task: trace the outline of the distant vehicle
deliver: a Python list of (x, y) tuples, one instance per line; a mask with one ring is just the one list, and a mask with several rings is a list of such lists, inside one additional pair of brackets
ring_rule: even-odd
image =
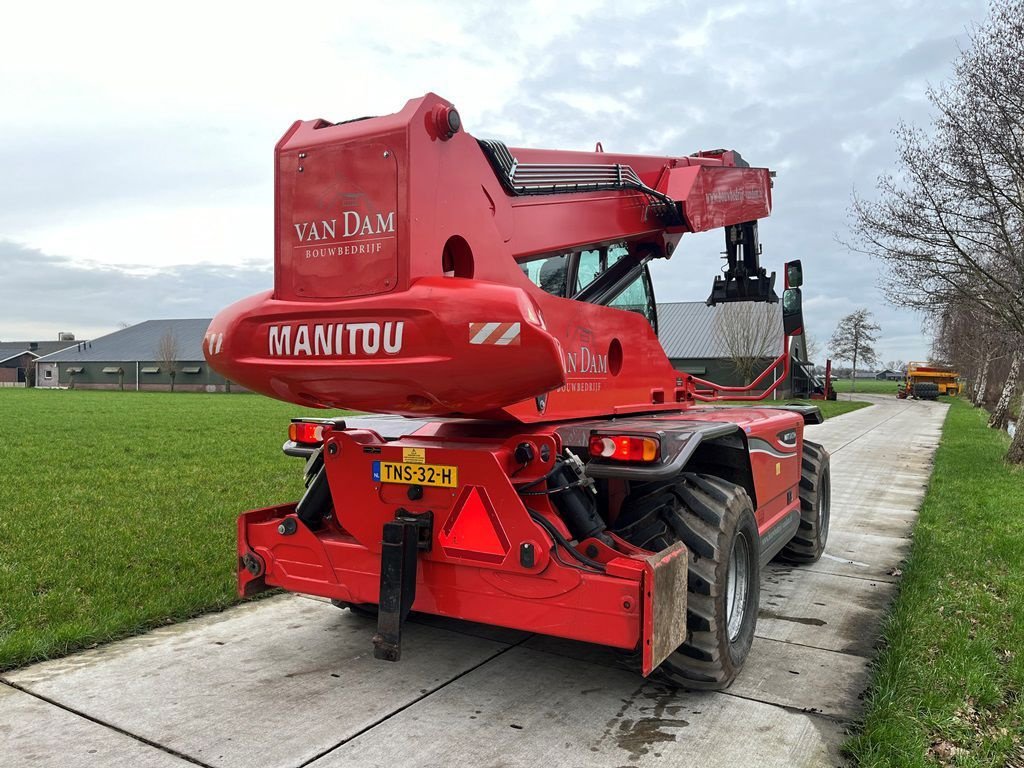
[(897, 392), (898, 397), (902, 399), (910, 398), (928, 400), (934, 400), (941, 395), (955, 396), (962, 391), (959, 381), (960, 374), (950, 367), (933, 365), (919, 362), (908, 363), (904, 381), (899, 386)]

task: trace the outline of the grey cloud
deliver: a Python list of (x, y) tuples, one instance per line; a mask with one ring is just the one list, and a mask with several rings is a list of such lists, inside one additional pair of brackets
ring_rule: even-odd
[(0, 279), (0, 338), (55, 338), (58, 331), (73, 331), (81, 338), (92, 337), (115, 330), (119, 322), (134, 323), (149, 319), (191, 317), (209, 317), (233, 301), (272, 287), (273, 279), (269, 265), (253, 264), (234, 266), (198, 264), (162, 268), (153, 274), (137, 274), (123, 268), (78, 266), (65, 258), (44, 253), (10, 241), (0, 240), (0, 262), (3, 266), (3, 275)]
[(98, 133), (70, 130), (68, 126), (42, 127), (38, 133), (0, 143), (0, 168), (4, 168), (4, 184), (0, 186), (0, 232), (12, 232), (40, 223), (50, 223), (65, 211), (92, 209), (102, 214), (121, 205), (141, 201), (153, 205), (231, 198), (241, 190), (267, 182), (272, 174), (269, 149), (277, 139), (276, 135), (249, 137), (243, 129), (233, 134), (183, 122), (153, 125), (139, 122)]

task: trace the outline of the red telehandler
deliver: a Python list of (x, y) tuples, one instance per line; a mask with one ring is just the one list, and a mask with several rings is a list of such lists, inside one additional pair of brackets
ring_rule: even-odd
[(727, 263), (707, 302), (778, 301), (772, 275), (761, 266), (756, 222), (771, 213), (771, 173), (724, 149), (671, 158), (514, 148), (468, 135), (453, 105), (430, 93), (392, 115), (341, 122), (297, 121), (276, 146), (274, 289), (231, 305), (213, 320), (204, 343), (208, 363), (226, 377), (265, 395), (305, 406), (354, 409), (386, 416), (292, 420), (284, 452), (305, 458), (306, 491), (298, 502), (243, 513), (238, 520), (239, 590), (245, 596), (272, 587), (331, 598), (337, 605), (376, 616), (375, 656), (398, 661), (403, 623), (411, 610), (613, 646), (641, 673), (686, 688), (721, 689), (733, 682), (751, 646), (758, 611), (760, 570), (773, 556), (803, 564), (821, 557), (829, 526), (829, 455), (804, 437), (804, 425), (822, 420), (817, 407), (721, 407), (710, 402), (767, 398), (787, 376), (790, 336), (802, 333), (799, 261), (787, 264), (783, 308), (786, 337), (783, 354), (748, 387), (723, 387), (673, 369), (659, 343), (649, 261), (672, 256), (683, 233), (725, 228)]

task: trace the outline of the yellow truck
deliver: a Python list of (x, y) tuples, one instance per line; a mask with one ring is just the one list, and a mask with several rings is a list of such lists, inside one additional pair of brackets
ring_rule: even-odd
[(960, 393), (961, 389), (958, 372), (948, 367), (918, 362), (910, 362), (907, 366), (905, 378), (898, 388), (898, 397), (904, 399), (909, 397), (915, 399), (934, 400), (941, 395), (947, 395), (954, 396)]

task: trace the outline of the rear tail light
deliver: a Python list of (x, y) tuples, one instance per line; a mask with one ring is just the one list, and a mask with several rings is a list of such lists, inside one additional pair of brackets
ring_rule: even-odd
[(317, 423), (298, 421), (293, 421), (289, 426), (288, 433), (289, 439), (295, 443), (312, 444), (323, 442), (323, 435), (324, 425)]
[(596, 458), (606, 458), (621, 461), (644, 462), (652, 462), (658, 460), (660, 453), (660, 442), (657, 438), (630, 436), (600, 435), (593, 435), (590, 439), (589, 447), (591, 455)]

